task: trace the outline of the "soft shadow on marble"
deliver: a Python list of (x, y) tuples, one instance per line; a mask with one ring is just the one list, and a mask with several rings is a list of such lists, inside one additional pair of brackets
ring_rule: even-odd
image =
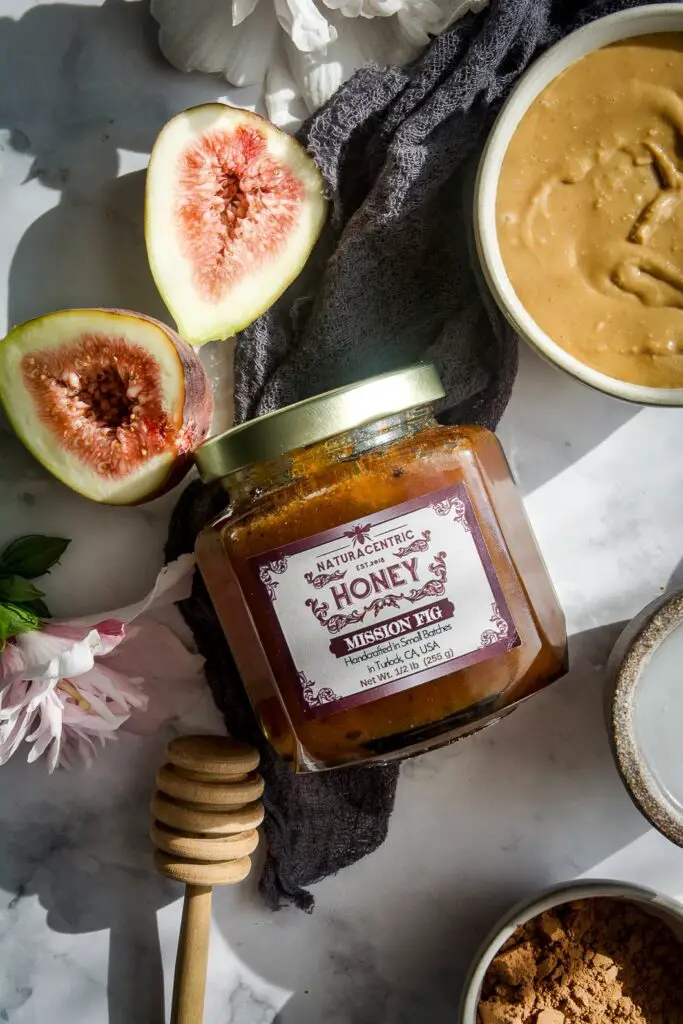
[[(48, 778), (43, 764), (28, 766), (18, 757), (4, 767), (0, 801), (4, 854), (0, 864), (0, 887), (8, 894), (0, 939), (0, 1007), (13, 986), (31, 985), (44, 957), (57, 956), (64, 944), (56, 938), (47, 941), (47, 950), (35, 941), (43, 930), (36, 919), (37, 901), (47, 914), (47, 927), (54, 933), (88, 933), (110, 928), (109, 978), (112, 985), (109, 1024), (122, 1024), (127, 1020), (163, 1022), (163, 994), (155, 910), (177, 897), (176, 889), (153, 873), (147, 835), (148, 822), (147, 801), (155, 769), (162, 754), (164, 737), (160, 735), (146, 743), (123, 740), (128, 761), (126, 773), (120, 770), (120, 748), (117, 743), (103, 753), (91, 772), (58, 773)], [(99, 1001), (105, 1001), (104, 979), (99, 978)]]
[(586, 387), (542, 359), (525, 342), (520, 342), (520, 370), (510, 403), (497, 431), (522, 492), (525, 496), (582, 458), (639, 413), (640, 407), (608, 397)]
[(99, 6), (84, 4), (38, 4), (16, 19), (0, 18), (0, 60), (4, 85), (0, 101), (0, 131), (4, 151), (15, 151), (9, 162), (10, 182), (30, 189), (37, 184), (56, 193), (59, 201), (31, 224), (16, 249), (9, 280), (8, 321), (12, 324), (50, 310), (75, 305), (109, 305), (129, 307), (170, 320), (149, 274), (143, 240), (144, 164), (158, 131), (171, 116), (189, 105), (225, 98), (253, 107), (256, 90), (230, 90), (213, 75), (180, 75), (159, 55), (154, 25), (144, 2), (113, 2)]
[(16, 437), (0, 430), (0, 548), (24, 534), (43, 533), (69, 538), (72, 542), (60, 562), (40, 583), (53, 613), (63, 619), (113, 609), (140, 599), (150, 589), (163, 562), (163, 549), (167, 521), (180, 489), (140, 507), (124, 508), (97, 505), (65, 487), (36, 462)]

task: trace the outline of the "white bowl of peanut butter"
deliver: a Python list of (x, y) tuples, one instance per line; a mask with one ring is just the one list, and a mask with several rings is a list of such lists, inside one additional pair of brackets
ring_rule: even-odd
[(683, 5), (671, 3), (634, 8), (597, 20), (563, 39), (530, 67), (504, 105), (482, 154), (475, 191), (475, 237), (483, 271), (496, 301), (511, 324), (542, 356), (589, 386), (621, 399), (648, 405), (683, 406)]

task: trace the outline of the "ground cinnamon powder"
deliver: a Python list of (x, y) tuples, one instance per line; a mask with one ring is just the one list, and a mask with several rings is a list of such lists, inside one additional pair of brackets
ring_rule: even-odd
[(665, 1024), (683, 1024), (683, 946), (668, 926), (635, 904), (621, 900), (598, 898), (571, 902), (544, 913), (519, 928), (493, 960), (487, 972), (478, 1009), (478, 1024)]

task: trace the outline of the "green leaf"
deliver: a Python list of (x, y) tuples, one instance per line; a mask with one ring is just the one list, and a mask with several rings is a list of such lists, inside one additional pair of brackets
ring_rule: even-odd
[(0, 558), (0, 574), (9, 576), (16, 575), (30, 579), (41, 576), (46, 573), (60, 558), (70, 543), (68, 539), (49, 537), (41, 535), (27, 535), (16, 540), (7, 547)]
[(0, 603), (0, 643), (4, 643), (7, 639), (39, 628), (40, 622), (38, 616), (28, 609), (9, 603)]
[(29, 610), (41, 619), (48, 619), (52, 617), (47, 604), (40, 598), (29, 601), (21, 602), (22, 607), (26, 608)]
[(18, 604), (23, 604), (43, 597), (44, 593), (27, 580), (17, 575), (0, 577), (0, 602), (10, 602)]

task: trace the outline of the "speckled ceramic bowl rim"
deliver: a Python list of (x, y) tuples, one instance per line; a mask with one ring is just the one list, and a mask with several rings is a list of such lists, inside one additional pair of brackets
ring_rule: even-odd
[(496, 202), (498, 181), (505, 153), (518, 124), (537, 95), (564, 70), (585, 55), (613, 42), (645, 34), (670, 31), (683, 31), (683, 7), (672, 2), (643, 7), (632, 8), (597, 20), (571, 34), (551, 48), (529, 68), (519, 81), (501, 110), (482, 154), (475, 185), (474, 208), (474, 227), (476, 246), (483, 273), (495, 301), (512, 326), (541, 356), (591, 388), (620, 399), (644, 405), (683, 406), (683, 388), (671, 389), (647, 387), (622, 381), (595, 370), (568, 353), (538, 326), (516, 295), (504, 265), (498, 242), (496, 224)]
[(595, 879), (591, 879), (555, 885), (530, 899), (521, 902), (512, 908), (490, 932), (474, 959), (465, 983), (456, 1024), (476, 1024), (478, 1006), (485, 974), (491, 962), (502, 946), (514, 933), (517, 928), (543, 912), (575, 900), (597, 898), (615, 898), (629, 900), (644, 906), (671, 925), (679, 939), (683, 942), (683, 905), (651, 889), (626, 882)]
[(672, 631), (683, 623), (683, 589), (656, 599), (631, 621), (619, 638), (608, 662), (606, 685), (606, 716), (611, 745), (617, 767), (629, 794), (638, 808), (651, 824), (677, 845), (683, 847), (683, 821), (679, 812), (667, 799), (660, 786), (656, 784), (641, 754), (637, 740), (633, 715), (634, 698), (643, 668), (655, 650)]

